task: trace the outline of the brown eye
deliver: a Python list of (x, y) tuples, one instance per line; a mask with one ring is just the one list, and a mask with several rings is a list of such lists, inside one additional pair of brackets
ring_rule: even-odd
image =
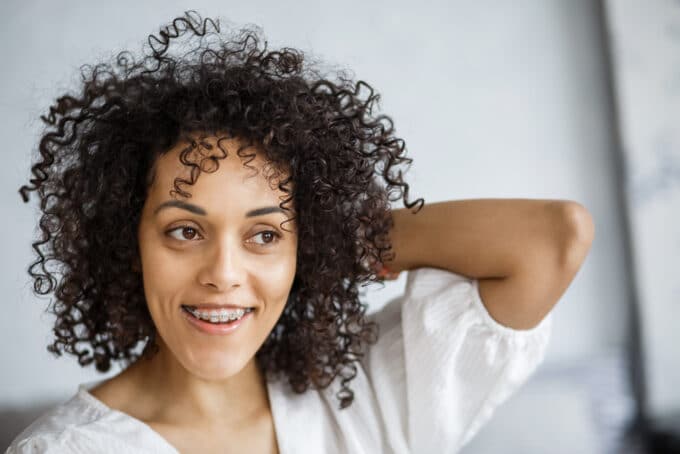
[[(192, 240), (196, 238), (199, 235), (197, 230), (190, 226), (180, 226), (170, 230), (166, 233), (173, 238), (179, 240), (179, 241)], [(176, 235), (178, 231), (180, 236)]]
[(264, 243), (257, 243), (258, 245), (263, 246), (267, 246), (267, 245), (276, 243), (279, 239), (281, 235), (274, 231), (262, 231), (255, 235), (255, 237), (260, 236), (262, 236), (263, 240), (265, 240)]

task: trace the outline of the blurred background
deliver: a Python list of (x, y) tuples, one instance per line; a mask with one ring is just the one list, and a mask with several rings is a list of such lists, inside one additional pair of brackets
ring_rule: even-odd
[[(545, 361), (522, 389), (510, 398), (462, 452), (469, 453), (680, 453), (680, 70), (680, 0), (533, 0), (464, 2), (456, 0), (422, 2), (346, 0), (342, 3), (311, 1), (119, 1), (113, 2), (4, 0), (0, 31), (3, 68), (0, 74), (0, 126), (4, 143), (0, 198), (3, 210), (0, 290), (4, 296), (4, 314), (0, 320), (0, 449), (42, 412), (74, 395), (78, 384), (111, 376), (80, 368), (73, 357), (55, 358), (45, 350), (51, 339), (52, 317), (44, 312), (50, 300), (34, 296), (26, 268), (33, 258), (30, 244), (36, 233), (36, 206), (22, 204), (17, 189), (26, 182), (42, 125), (39, 117), (57, 97), (78, 84), (79, 65), (106, 59), (123, 49), (139, 52), (148, 35), (187, 9), (196, 9), (203, 17), (220, 17), (223, 27), (251, 23), (261, 26), (271, 46), (294, 46), (334, 67), (347, 69), (381, 93), (381, 111), (391, 116), (414, 161), (406, 180), (411, 184), (411, 198), (424, 197), (427, 202), (468, 198), (544, 198), (577, 200), (593, 214), (597, 233), (590, 255), (554, 311), (554, 331)], [(405, 289), (404, 272), (399, 279), (366, 296), (374, 310)]]

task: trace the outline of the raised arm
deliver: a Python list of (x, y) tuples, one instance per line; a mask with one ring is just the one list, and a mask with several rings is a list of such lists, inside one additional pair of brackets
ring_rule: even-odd
[(594, 225), (591, 216), (583, 206), (573, 201), (524, 199), (470, 199), (427, 204), (415, 215), (408, 209), (393, 210), (394, 226), (390, 233), (395, 259), (385, 262), (386, 267), (395, 272), (422, 267), (435, 267), (478, 279), (480, 295), (490, 315), (501, 324), (516, 329), (530, 329), (537, 325), (550, 311), (566, 290), (586, 257), (594, 237)]

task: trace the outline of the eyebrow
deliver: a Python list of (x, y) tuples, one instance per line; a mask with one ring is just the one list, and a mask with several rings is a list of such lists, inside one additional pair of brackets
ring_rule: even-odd
[[(154, 214), (155, 215), (164, 208), (174, 207), (186, 210), (192, 213), (203, 216), (207, 215), (206, 210), (199, 206), (189, 203), (177, 200), (171, 200), (162, 203), (155, 209)], [(278, 206), (271, 206), (267, 207), (263, 207), (248, 211), (245, 216), (248, 217), (253, 217), (265, 215), (271, 213), (279, 212), (285, 214), (284, 210)]]

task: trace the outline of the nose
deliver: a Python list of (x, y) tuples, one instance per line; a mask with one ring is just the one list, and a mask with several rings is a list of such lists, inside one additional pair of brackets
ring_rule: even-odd
[(241, 256), (239, 246), (226, 239), (213, 242), (209, 251), (206, 251), (205, 256), (197, 276), (200, 284), (220, 291), (224, 291), (232, 287), (240, 286), (244, 277), (244, 258)]

